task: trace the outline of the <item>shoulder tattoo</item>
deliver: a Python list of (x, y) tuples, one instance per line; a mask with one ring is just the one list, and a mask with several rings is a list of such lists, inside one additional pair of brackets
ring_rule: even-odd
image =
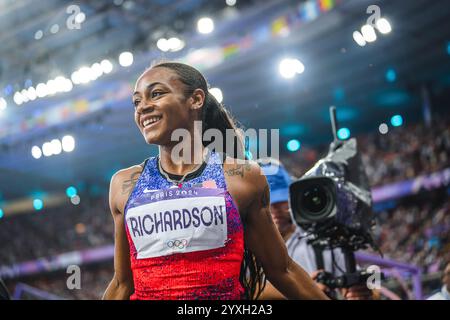
[(245, 172), (246, 171), (250, 171), (251, 169), (251, 165), (249, 164), (237, 164), (236, 167), (225, 170), (225, 173), (229, 176), (238, 176), (236, 175), (243, 177)]
[(122, 184), (122, 194), (125, 195), (130, 195), (141, 173), (142, 172), (135, 172), (131, 174), (129, 179), (125, 180)]

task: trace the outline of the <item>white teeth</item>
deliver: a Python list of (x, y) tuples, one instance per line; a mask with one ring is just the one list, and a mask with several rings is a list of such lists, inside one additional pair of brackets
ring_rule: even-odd
[(152, 117), (148, 119), (147, 119), (143, 122), (143, 126), (146, 127), (146, 126), (155, 122), (161, 119), (161, 117)]

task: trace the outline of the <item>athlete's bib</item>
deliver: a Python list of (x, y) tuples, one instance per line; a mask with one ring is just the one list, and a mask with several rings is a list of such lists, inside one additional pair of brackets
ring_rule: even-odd
[(226, 191), (216, 188), (173, 188), (148, 192), (132, 201), (126, 215), (127, 227), (137, 252), (137, 259), (165, 256), (170, 254), (200, 251), (224, 247), (227, 239), (227, 215), (224, 195)]

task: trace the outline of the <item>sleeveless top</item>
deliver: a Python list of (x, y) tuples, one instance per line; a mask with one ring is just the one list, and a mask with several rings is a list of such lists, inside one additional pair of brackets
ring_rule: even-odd
[(183, 182), (182, 186), (175, 186), (164, 178), (159, 170), (157, 156), (147, 159), (142, 172), (126, 204), (124, 212), (125, 226), (130, 249), (130, 255), (135, 291), (130, 298), (134, 300), (147, 299), (163, 300), (188, 299), (244, 299), (244, 290), (239, 280), (244, 249), (243, 225), (236, 205), (226, 187), (221, 155), (210, 151), (202, 173), (190, 180)]

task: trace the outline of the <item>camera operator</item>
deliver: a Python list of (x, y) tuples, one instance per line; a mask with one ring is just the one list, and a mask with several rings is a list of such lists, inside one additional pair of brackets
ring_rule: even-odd
[[(283, 165), (278, 161), (274, 159), (265, 159), (264, 163), (260, 162), (263, 171), (266, 175), (270, 188), (271, 214), (276, 225), (286, 243), (289, 256), (309, 273), (315, 281), (317, 276), (321, 270), (317, 270), (315, 258), (315, 253), (313, 247), (307, 242), (308, 236), (305, 231), (293, 222), (290, 215), (289, 198), (289, 186), (292, 182), (290, 177)], [(328, 250), (324, 252), (324, 262), (325, 270), (337, 276), (343, 273), (344, 265), (345, 267), (344, 257), (339, 248), (332, 250)], [(344, 299), (353, 300), (364, 300), (372, 298), (372, 293), (364, 284), (347, 289), (342, 289), (340, 294)], [(268, 282), (260, 299), (285, 299), (285, 297), (280, 293)], [(321, 283), (318, 283), (319, 287), (329, 296), (335, 298), (337, 294)], [(276, 174), (268, 174), (276, 171), (273, 169), (278, 169)]]

